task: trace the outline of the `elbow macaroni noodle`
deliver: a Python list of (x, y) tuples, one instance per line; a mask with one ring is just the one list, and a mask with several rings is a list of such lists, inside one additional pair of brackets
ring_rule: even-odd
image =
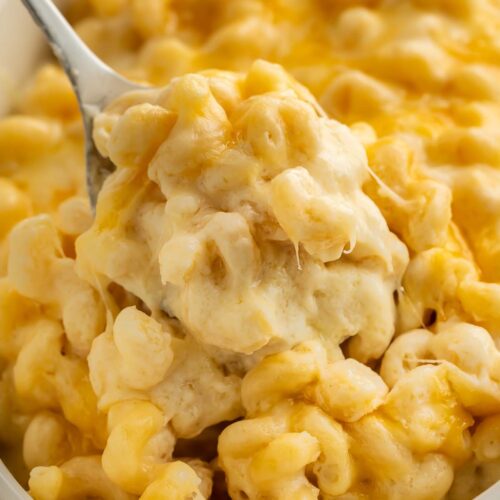
[(89, 47), (126, 77), (151, 84), (155, 88), (122, 96), (95, 118), (94, 140), (100, 152), (117, 166), (102, 188), (94, 218), (86, 199), (82, 133), (77, 102), (63, 72), (53, 64), (45, 64), (21, 93), (12, 115), (0, 119), (0, 456), (35, 500), (198, 500), (231, 496), (235, 500), (373, 499), (406, 500), (470, 500), (500, 479), (500, 48), (500, 7), (495, 0), (243, 0), (77, 0), (68, 2), (67, 16)]

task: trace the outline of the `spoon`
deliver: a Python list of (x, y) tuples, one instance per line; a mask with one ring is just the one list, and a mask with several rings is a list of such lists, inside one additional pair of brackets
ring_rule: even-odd
[(46, 36), (55, 55), (64, 69), (72, 85), (77, 97), (82, 116), (85, 134), (86, 173), (88, 194), (92, 209), (95, 210), (98, 195), (105, 179), (114, 169), (113, 163), (99, 154), (92, 138), (93, 125), (94, 117), (111, 102), (126, 92), (147, 88), (129, 81), (118, 74), (98, 58), (82, 41), (51, 0), (22, 0), (24, 5)]

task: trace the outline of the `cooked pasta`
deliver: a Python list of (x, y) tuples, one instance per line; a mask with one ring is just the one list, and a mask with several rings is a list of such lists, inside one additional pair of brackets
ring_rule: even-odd
[(150, 84), (152, 89), (123, 95), (95, 117), (93, 139), (99, 151), (115, 165), (99, 196), (94, 217), (86, 198), (82, 132), (77, 102), (63, 71), (51, 62), (44, 65), (19, 95), (13, 113), (0, 119), (0, 455), (35, 500), (179, 500), (229, 497), (236, 500), (371, 499), (415, 500), (472, 499), (500, 478), (500, 6), (496, 0), (146, 0), (69, 0), (66, 14), (90, 48), (125, 77)]

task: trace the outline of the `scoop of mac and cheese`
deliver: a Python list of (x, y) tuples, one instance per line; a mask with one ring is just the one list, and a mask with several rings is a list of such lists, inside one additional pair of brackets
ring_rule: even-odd
[[(98, 272), (136, 294), (153, 311), (163, 310), (179, 319), (199, 343), (231, 353), (248, 355), (282, 349), (308, 339), (321, 339), (332, 353), (344, 340), (354, 337), (348, 346), (352, 355), (365, 362), (381, 356), (393, 336), (395, 312), (393, 293), (399, 287), (408, 256), (405, 247), (389, 230), (378, 208), (360, 188), (370, 173), (363, 148), (346, 127), (326, 117), (312, 97), (279, 67), (257, 61), (246, 75), (211, 72), (177, 78), (166, 89), (124, 97), (95, 119), (95, 139), (103, 155), (107, 156), (118, 166), (102, 190), (94, 226), (78, 240), (79, 264), (84, 272)], [(95, 249), (99, 249), (99, 265), (95, 267)]]

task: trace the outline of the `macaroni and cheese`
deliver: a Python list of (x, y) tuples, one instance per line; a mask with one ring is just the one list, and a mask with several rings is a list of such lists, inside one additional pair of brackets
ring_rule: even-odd
[(128, 78), (150, 84), (152, 89), (123, 95), (95, 118), (93, 138), (98, 150), (117, 167), (106, 180), (93, 215), (86, 198), (82, 130), (77, 102), (62, 70), (48, 62), (21, 93), (12, 114), (0, 120), (0, 456), (35, 500), (103, 499), (107, 500), (268, 499), (470, 500), (500, 479), (500, 4), (493, 0), (70, 0), (65, 13), (83, 40), (104, 60)]

